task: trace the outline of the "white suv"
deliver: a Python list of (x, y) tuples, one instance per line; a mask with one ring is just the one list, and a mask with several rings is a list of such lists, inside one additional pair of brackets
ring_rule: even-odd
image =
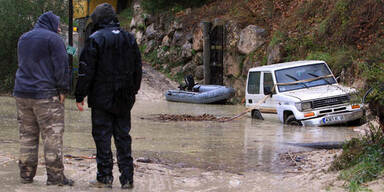
[[(246, 91), (246, 107), (258, 109), (262, 113), (272, 113), (277, 114), (280, 121), (285, 124), (311, 126), (317, 126), (339, 124), (355, 121), (360, 121), (363, 116), (362, 104), (360, 102), (352, 103), (356, 90), (351, 88), (345, 87), (338, 84), (329, 67), (324, 61), (296, 61), (290, 62), (258, 67), (250, 69), (248, 73)], [(258, 116), (255, 114), (256, 110), (252, 110), (251, 114), (254, 119)], [(267, 99), (260, 103), (261, 100), (265, 99), (266, 95), (271, 95)]]

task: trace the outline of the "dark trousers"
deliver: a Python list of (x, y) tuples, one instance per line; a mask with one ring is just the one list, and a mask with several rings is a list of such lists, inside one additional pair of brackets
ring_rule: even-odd
[(129, 112), (122, 116), (118, 116), (112, 113), (103, 110), (92, 108), (92, 134), (96, 145), (97, 151), (96, 159), (98, 172), (97, 173), (97, 180), (102, 181), (104, 177), (109, 176), (113, 177), (112, 173), (113, 165), (113, 160), (111, 148), (111, 139), (112, 135), (113, 135), (117, 152), (117, 159), (119, 170), (121, 174), (120, 178), (120, 182), (124, 184), (128, 182), (133, 181), (133, 174), (134, 170), (133, 165), (133, 159), (131, 156), (131, 144), (132, 142), (130, 134), (131, 124), (131, 117)]

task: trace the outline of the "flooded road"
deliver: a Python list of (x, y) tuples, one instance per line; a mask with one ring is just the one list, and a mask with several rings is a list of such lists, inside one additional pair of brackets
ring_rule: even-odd
[[(143, 119), (154, 114), (181, 114), (200, 115), (205, 113), (217, 116), (232, 116), (245, 110), (244, 106), (232, 105), (205, 105), (165, 102), (160, 100), (156, 101), (140, 100), (139, 98), (132, 111), (133, 158), (146, 157), (168, 167), (190, 169), (190, 173), (193, 178), (194, 170), (200, 173), (209, 171), (202, 179), (210, 178), (219, 180), (211, 185), (213, 187), (222, 182), (228, 182), (236, 185), (247, 180), (248, 174), (251, 181), (256, 175), (261, 183), (265, 182), (262, 178), (268, 178), (268, 182), (274, 182), (273, 178), (278, 182), (283, 166), (279, 162), (279, 153), (313, 150), (286, 144), (290, 143), (327, 142), (343, 141), (357, 135), (351, 127), (296, 127), (284, 126), (275, 118), (267, 116), (265, 121), (251, 119), (249, 115), (237, 120), (224, 123), (204, 121), (200, 122), (166, 122)], [(13, 97), (0, 97), (0, 159), (3, 171), (0, 171), (0, 181), (6, 178), (12, 183), (18, 183), (16, 159), (18, 155), (18, 131), (16, 119), (16, 110)], [(84, 112), (78, 112), (73, 100), (66, 100), (66, 127), (64, 135), (64, 154), (89, 156), (96, 152), (91, 134), (90, 113), (89, 108)], [(78, 177), (87, 180), (94, 177), (95, 167), (87, 172), (87, 176), (75, 174), (74, 170), (67, 170)], [(81, 161), (88, 169), (95, 165), (93, 160)], [(219, 177), (229, 173), (228, 180)], [(247, 177), (243, 181), (231, 177)], [(164, 184), (165, 189), (170, 189), (168, 184)], [(137, 191), (153, 191), (149, 189)], [(39, 167), (40, 172), (45, 167)], [(218, 175), (215, 175), (215, 171), (219, 171)], [(45, 180), (41, 179), (41, 186)], [(204, 190), (200, 191), (217, 191), (215, 190)], [(248, 186), (252, 187), (252, 181)], [(167, 173), (171, 174), (172, 169)], [(147, 185), (142, 183), (143, 187)], [(5, 188), (11, 189), (11, 186)], [(40, 173), (43, 178), (44, 174)]]

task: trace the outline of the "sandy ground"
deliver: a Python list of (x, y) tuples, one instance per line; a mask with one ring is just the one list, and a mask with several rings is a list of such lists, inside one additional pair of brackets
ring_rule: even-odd
[[(139, 158), (135, 160), (135, 187), (132, 191), (177, 192), (198, 191), (202, 192), (209, 191), (217, 191), (224, 192), (229, 191), (264, 192), (268, 191), (275, 192), (293, 191), (303, 192), (326, 191), (346, 191), (343, 181), (338, 180), (338, 173), (327, 171), (330, 164), (337, 154), (341, 154), (341, 150), (318, 150), (309, 152), (281, 154), (281, 161), (286, 162), (286, 169), (279, 173), (274, 173), (259, 171), (247, 171), (239, 173), (233, 173), (220, 170), (207, 170), (196, 168), (183, 168), (173, 165), (158, 163), (154, 160), (149, 159), (147, 163), (141, 162), (137, 162)], [(90, 188), (88, 182), (95, 179), (96, 171), (96, 163), (94, 159), (74, 158), (65, 158), (65, 172), (68, 177), (74, 179), (77, 183), (72, 187), (58, 187), (45, 185), (46, 177), (44, 165), (40, 163), (34, 183), (30, 184), (20, 184), (18, 180), (17, 165), (17, 158), (11, 151), (16, 149), (7, 149), (8, 144), (4, 142), (0, 151), (0, 191), (27, 191), (31, 192), (58, 191), (121, 191), (118, 179), (118, 170), (115, 164), (114, 173), (115, 178), (112, 190), (108, 189), (98, 189)], [(177, 89), (178, 84), (169, 80), (163, 75), (155, 71), (148, 65), (143, 65), (143, 82), (140, 90), (137, 96), (137, 100), (159, 100), (164, 99), (164, 92), (169, 89)], [(384, 191), (384, 178), (368, 184), (370, 189), (374, 191)], [(44, 162), (43, 158), (38, 162)]]

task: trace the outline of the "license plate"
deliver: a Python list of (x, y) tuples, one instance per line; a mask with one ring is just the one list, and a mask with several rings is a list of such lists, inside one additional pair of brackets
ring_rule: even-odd
[(323, 123), (333, 122), (336, 121), (340, 121), (344, 120), (344, 116), (342, 115), (337, 115), (339, 116), (335, 116), (325, 117), (323, 119)]

